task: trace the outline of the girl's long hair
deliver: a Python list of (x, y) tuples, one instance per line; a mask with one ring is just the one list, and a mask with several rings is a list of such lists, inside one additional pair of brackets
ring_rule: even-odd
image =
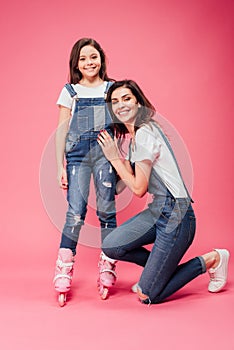
[(114, 79), (109, 78), (106, 71), (106, 56), (104, 52), (99, 43), (95, 40), (91, 38), (82, 38), (75, 43), (71, 51), (70, 56), (69, 65), (70, 71), (69, 78), (69, 82), (73, 84), (77, 84), (82, 79), (82, 75), (78, 68), (77, 68), (80, 55), (80, 52), (83, 47), (89, 45), (93, 46), (99, 53), (101, 58), (101, 67), (99, 73), (100, 78), (105, 81), (109, 81)]

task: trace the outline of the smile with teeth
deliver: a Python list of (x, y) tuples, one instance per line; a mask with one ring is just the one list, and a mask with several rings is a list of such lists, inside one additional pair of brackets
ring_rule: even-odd
[(130, 111), (130, 109), (129, 108), (125, 108), (125, 109), (120, 110), (118, 113), (119, 116), (123, 116), (127, 115)]
[(97, 67), (95, 66), (93, 67), (86, 67), (85, 69), (88, 71), (92, 71)]

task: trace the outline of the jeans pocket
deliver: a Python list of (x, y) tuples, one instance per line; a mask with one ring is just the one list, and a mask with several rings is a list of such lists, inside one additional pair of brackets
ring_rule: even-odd
[(77, 113), (77, 114), (73, 115), (76, 117), (77, 126), (76, 124), (77, 130), (82, 134), (90, 130), (91, 129), (91, 125), (89, 125), (89, 120), (92, 121), (94, 117), (93, 116), (93, 107), (91, 106), (79, 106)]
[(78, 135), (68, 134), (66, 138), (65, 148), (65, 152), (66, 154), (72, 151), (75, 147), (79, 141), (79, 137), (76, 136)]

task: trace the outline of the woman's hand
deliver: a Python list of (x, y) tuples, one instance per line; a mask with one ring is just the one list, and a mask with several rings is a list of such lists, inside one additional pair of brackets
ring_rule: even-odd
[(113, 140), (109, 133), (105, 130), (102, 130), (98, 136), (97, 142), (98, 142), (101, 147), (106, 158), (111, 162), (117, 159), (119, 159), (119, 153), (116, 138)]
[(147, 159), (140, 161), (135, 162), (135, 173), (134, 175), (128, 161), (123, 162), (119, 156), (119, 153), (116, 139), (113, 140), (107, 131), (101, 131), (99, 135), (97, 140), (102, 149), (105, 156), (109, 160), (119, 176), (123, 181), (130, 189), (136, 196), (141, 197), (146, 193), (148, 186), (149, 179), (151, 172), (152, 166), (152, 162)]
[(68, 188), (67, 173), (64, 167), (63, 166), (59, 168), (57, 174), (57, 178), (60, 188), (64, 189), (65, 191)]

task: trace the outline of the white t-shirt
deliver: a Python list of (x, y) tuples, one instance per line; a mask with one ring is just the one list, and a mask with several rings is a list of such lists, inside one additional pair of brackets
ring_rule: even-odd
[(150, 123), (150, 125), (145, 125), (138, 129), (136, 133), (135, 140), (135, 147), (130, 153), (127, 158), (132, 162), (140, 161), (148, 159), (148, 160), (152, 161), (153, 167), (157, 173), (160, 177), (162, 181), (171, 193), (175, 198), (187, 198), (187, 193), (180, 175), (175, 161), (164, 139), (157, 128), (154, 123)]
[[(104, 82), (104, 83), (98, 86), (93, 87), (89, 87), (83, 86), (79, 84), (71, 84), (77, 94), (79, 98), (93, 98), (104, 97), (104, 95), (106, 88), (107, 82)], [(72, 109), (73, 99), (66, 88), (67, 87), (63, 87), (56, 104), (59, 105)]]

